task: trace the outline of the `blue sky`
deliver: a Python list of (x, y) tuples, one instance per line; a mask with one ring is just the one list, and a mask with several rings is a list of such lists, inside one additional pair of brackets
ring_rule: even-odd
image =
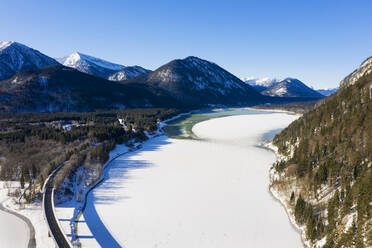
[(337, 86), (340, 80), (357, 67), (363, 60), (372, 55), (372, 1), (315, 1), (264, 1), (204, 1), (200, 0), (176, 1), (120, 1), (70, 0), (58, 1), (2, 0), (0, 7), (1, 12), (0, 19), (1, 40), (12, 40), (21, 42), (53, 57), (59, 57), (77, 51), (126, 65), (138, 64), (150, 69), (155, 69), (173, 59), (194, 55), (215, 62), (239, 77), (295, 77), (316, 88), (331, 87)]

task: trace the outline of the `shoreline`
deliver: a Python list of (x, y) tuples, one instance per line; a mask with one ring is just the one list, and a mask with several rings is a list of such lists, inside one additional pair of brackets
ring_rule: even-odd
[[(269, 181), (268, 179), (268, 183), (265, 183), (262, 189), (266, 194), (267, 191), (267, 187), (269, 183)], [(269, 129), (258, 135), (259, 136), (260, 136), (272, 131), (274, 129)], [(273, 200), (272, 195), (268, 196), (266, 196), (272, 203), (269, 203), (271, 204), (275, 204), (277, 203), (273, 203), (275, 201), (271, 201)], [(287, 217), (284, 217), (283, 215), (283, 223), (288, 223), (288, 214)], [(259, 144), (261, 140), (260, 137), (258, 137), (258, 139), (254, 141), (255, 144)], [(298, 243), (297, 247), (300, 246), (302, 246), (302, 241), (299, 240), (299, 238), (297, 243)], [(298, 232), (296, 229), (292, 229), (297, 232), (293, 234), (295, 238), (297, 236), (298, 238)], [(282, 210), (277, 204), (276, 207), (274, 208), (278, 208), (278, 213), (282, 211)], [(267, 178), (267, 169), (265, 169), (265, 174)], [(271, 111), (274, 112), (278, 112), (283, 113), (283, 111)], [(292, 230), (290, 229), (294, 227), (288, 227), (289, 229), (287, 230)], [(166, 135), (165, 135), (166, 137), (170, 138), (172, 138)], [(209, 120), (214, 119), (216, 118), (210, 118), (212, 119), (207, 119)], [(107, 169), (111, 168), (109, 167), (105, 168)], [(164, 136), (164, 133), (163, 134)]]
[[(162, 136), (166, 134), (163, 129), (167, 124), (169, 122), (188, 115), (193, 114), (193, 110), (189, 112), (181, 113), (177, 115), (163, 121), (159, 123), (158, 130), (152, 135), (147, 135), (148, 139), (142, 142), (135, 143), (133, 148), (128, 147), (128, 150), (116, 154), (110, 159), (102, 166), (102, 174), (100, 178), (98, 178), (96, 182), (84, 189), (83, 196), (84, 202), (74, 209), (79, 211), (77, 214), (73, 216), (73, 220), (74, 224), (72, 235), (75, 239), (71, 242), (76, 242), (80, 245), (78, 229), (78, 223), (80, 219), (84, 214), (84, 211), (86, 207), (88, 195), (97, 187), (103, 183), (105, 179), (105, 174), (109, 168), (111, 163), (116, 159), (124, 155), (141, 149), (142, 145), (146, 142), (156, 137)], [(115, 147), (110, 153), (115, 151), (116, 147)]]
[(276, 109), (262, 108), (246, 107), (246, 109), (254, 110), (257, 111), (268, 112), (285, 113), (292, 115), (296, 115), (300, 117), (304, 115), (303, 114), (292, 111), (281, 109)]
[[(307, 241), (305, 237), (304, 229), (298, 226), (294, 219), (294, 217), (291, 212), (289, 207), (288, 208), (284, 198), (280, 196), (280, 192), (276, 191), (278, 190), (273, 189), (271, 184), (273, 179), (273, 168), (272, 166), (269, 170), (269, 175), (270, 183), (268, 189), (268, 190), (275, 201), (279, 202), (284, 209), (291, 225), (300, 236), (304, 248), (308, 248)], [(272, 151), (275, 155), (277, 161), (279, 157), (278, 151), (273, 148), (276, 147), (272, 142), (272, 140), (268, 140), (261, 143), (261, 146), (268, 150)]]

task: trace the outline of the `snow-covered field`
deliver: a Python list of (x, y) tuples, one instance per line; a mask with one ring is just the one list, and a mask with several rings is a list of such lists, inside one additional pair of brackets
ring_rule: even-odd
[[(19, 218), (11, 214), (4, 211), (0, 211), (0, 247), (14, 248), (21, 247), (27, 247), (29, 239), (29, 231), (27, 226), (25, 222)], [(0, 202), (2, 203), (8, 200), (9, 196), (7, 195), (8, 191), (4, 181), (0, 181)], [(18, 189), (18, 184), (14, 182), (7, 182), (9, 188), (17, 187)]]
[(1, 247), (13, 248), (22, 247), (27, 247), (29, 235), (26, 223), (22, 220), (13, 215), (12, 214), (1, 211), (0, 214), (0, 235)]
[[(21, 206), (15, 202), (16, 197), (8, 196), (8, 191), (14, 192), (16, 190), (20, 188), (19, 182), (10, 182), (0, 181), (0, 201), (5, 208), (23, 216), (29, 219), (33, 226), (35, 231), (36, 247), (39, 248), (47, 248), (55, 246), (52, 238), (48, 236), (48, 228), (44, 218), (41, 206), (41, 202), (37, 202)], [(0, 210), (0, 247), (27, 247), (30, 236), (29, 229), (26, 223), (18, 217)]]
[[(196, 135), (205, 139), (201, 141), (194, 140), (174, 139), (163, 136), (151, 139), (143, 145), (142, 149), (119, 157), (110, 166), (104, 182), (88, 196), (87, 209), (84, 213), (85, 220), (94, 236), (102, 247), (181, 247), (297, 247), (302, 246), (299, 234), (293, 229), (283, 208), (269, 193), (269, 169), (276, 156), (270, 151), (257, 147), (263, 134), (276, 129), (285, 127), (298, 116), (281, 113), (266, 113), (268, 114), (233, 116), (209, 120), (195, 125), (193, 130)], [(84, 248), (84, 240), (81, 240)]]

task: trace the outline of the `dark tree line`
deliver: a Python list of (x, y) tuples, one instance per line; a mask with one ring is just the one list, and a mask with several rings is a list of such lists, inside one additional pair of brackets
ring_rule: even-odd
[[(63, 177), (68, 177), (81, 163), (87, 159), (94, 163), (103, 165), (108, 159), (109, 153), (117, 144), (127, 143), (131, 140), (142, 141), (148, 139), (144, 131), (151, 132), (156, 131), (158, 122), (180, 113), (178, 109), (131, 109), (127, 110), (100, 111), (89, 113), (34, 113), (20, 114), (0, 113), (0, 180), (19, 180), (23, 188), (27, 182), (34, 181), (35, 185), (42, 185), (49, 173), (62, 163), (66, 164), (59, 181), (63, 182)], [(124, 120), (125, 128), (119, 123), (118, 118)], [(67, 124), (71, 125), (70, 130), (62, 127)], [(30, 199), (37, 196), (37, 192), (31, 196), (26, 196)]]

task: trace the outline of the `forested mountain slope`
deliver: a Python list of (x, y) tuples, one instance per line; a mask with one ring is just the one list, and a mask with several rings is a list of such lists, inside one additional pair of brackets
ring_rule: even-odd
[(92, 76), (74, 69), (62, 66), (54, 66), (35, 70), (31, 70), (19, 72), (10, 79), (1, 82), (0, 87), (0, 111), (7, 112), (80, 112), (93, 111), (99, 109), (119, 109), (139, 107), (162, 107), (167, 106), (178, 107), (182, 106), (174, 98), (160, 89), (146, 85), (128, 84), (124, 85), (120, 83), (107, 80)]
[(294, 122), (275, 137), (273, 143), (277, 146), (280, 157), (272, 172), (272, 190), (280, 192), (298, 224), (306, 229), (305, 233), (309, 246), (338, 247), (366, 247), (372, 245), (372, 147), (372, 73), (366, 73), (349, 86), (341, 87), (339, 91), (327, 99), (327, 101)]
[(260, 103), (270, 102), (271, 98), (263, 96), (238, 78), (216, 64), (196, 57), (191, 56), (184, 59), (180, 59), (174, 60), (162, 66), (156, 70), (147, 74), (123, 81), (123, 84), (132, 83), (148, 85), (162, 89), (182, 103), (187, 105), (191, 104), (199, 106), (207, 106), (211, 104), (230, 105), (250, 105)]

